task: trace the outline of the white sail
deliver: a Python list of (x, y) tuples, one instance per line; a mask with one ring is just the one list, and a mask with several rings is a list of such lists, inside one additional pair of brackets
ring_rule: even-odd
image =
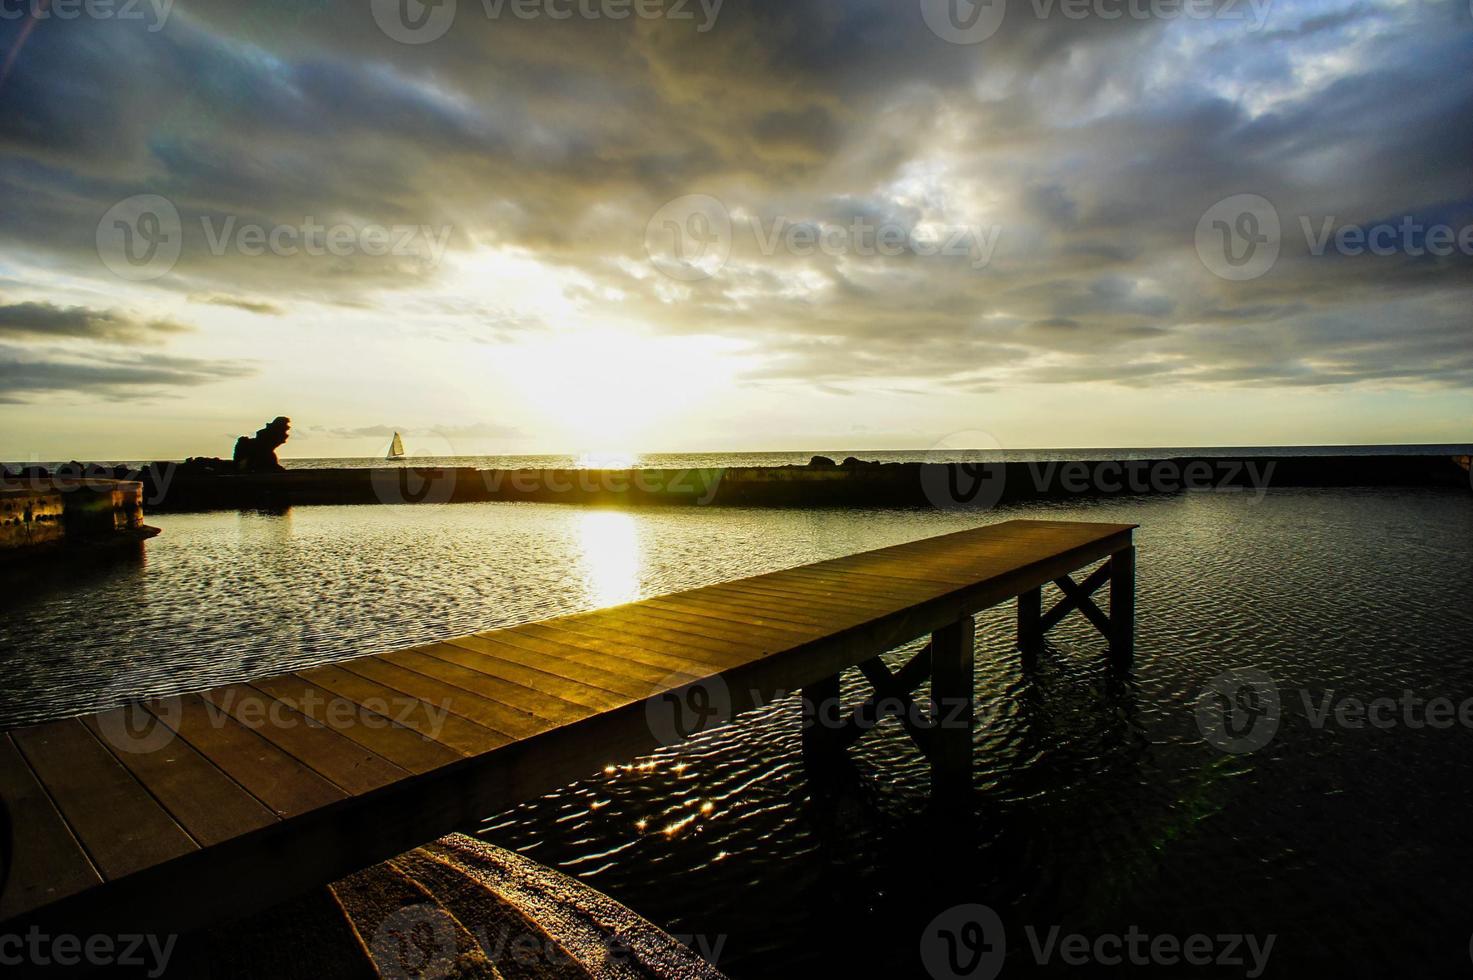
[(393, 436), (386, 458), (391, 459), (401, 458), (405, 456), (405, 451), (400, 434), (396, 431)]

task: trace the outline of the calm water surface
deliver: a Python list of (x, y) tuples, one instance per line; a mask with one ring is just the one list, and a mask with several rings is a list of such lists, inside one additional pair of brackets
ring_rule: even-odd
[[(1315, 968), (1354, 976), (1467, 974), (1473, 915), (1466, 879), (1473, 862), (1473, 731), (1396, 724), (1385, 729), (1316, 723), (1325, 698), (1473, 697), (1473, 498), (1468, 493), (1274, 492), (1259, 501), (1246, 494), (1204, 494), (1063, 506), (1033, 505), (988, 513), (775, 511), (701, 508), (617, 511), (534, 504), (296, 508), (286, 513), (163, 515), (145, 558), (7, 582), (0, 614), (0, 727), (91, 710), (139, 695), (182, 691), (747, 575), (1022, 515), (1139, 522), (1139, 656), (1128, 680), (1107, 671), (1102, 641), (1075, 617), (1056, 630), (1037, 668), (1025, 673), (1012, 646), (1011, 606), (978, 617), (975, 802), (940, 813), (929, 805), (927, 765), (893, 723), (869, 735), (851, 752), (853, 766), (815, 791), (802, 765), (795, 700), (778, 701), (731, 726), (643, 760), (610, 759), (613, 769), (505, 814), (489, 814), (479, 833), (588, 881), (674, 932), (722, 943), (719, 963), (736, 978), (799, 974), (918, 975), (921, 932), (935, 914), (962, 901), (992, 906), (1008, 925), (1008, 975), (1081, 973), (1079, 968), (1035, 965), (1024, 931), (1190, 933), (1275, 935), (1268, 976), (1293, 976)], [(1229, 757), (1204, 742), (1193, 712), (1205, 680), (1241, 666), (1267, 671), (1280, 690), (1284, 712), (1275, 738), (1254, 753)]]

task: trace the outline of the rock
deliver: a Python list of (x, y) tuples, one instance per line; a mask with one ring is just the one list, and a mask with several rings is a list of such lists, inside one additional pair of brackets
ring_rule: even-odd
[(853, 456), (849, 456), (844, 459), (841, 466), (845, 468), (867, 466), (875, 466), (882, 465), (877, 461), (865, 461)]
[(836, 466), (835, 461), (831, 458), (820, 455), (814, 455), (808, 463), (808, 467), (823, 468), (831, 468)]
[(236, 466), (240, 471), (249, 473), (268, 472), (281, 472), (285, 470), (278, 462), (275, 450), (286, 442), (289, 434), (290, 420), (285, 417), (277, 417), (257, 431), (254, 437), (241, 436), (236, 443), (233, 456)]
[[(187, 473), (202, 475), (210, 475), (231, 473), (237, 470), (237, 464), (233, 461), (215, 457), (188, 457), (180, 468)], [(158, 466), (164, 466), (168, 464), (154, 464)]]

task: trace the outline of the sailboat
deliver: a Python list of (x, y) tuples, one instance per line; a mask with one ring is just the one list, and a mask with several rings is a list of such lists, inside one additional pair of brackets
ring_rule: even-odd
[(402, 439), (399, 433), (395, 431), (385, 459), (392, 460), (403, 458), (406, 455)]

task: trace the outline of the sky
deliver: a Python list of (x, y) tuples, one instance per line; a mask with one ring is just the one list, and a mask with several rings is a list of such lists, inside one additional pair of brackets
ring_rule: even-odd
[(413, 454), (1347, 444), (1473, 441), (1473, 5), (1466, 0), (1234, 0), (1206, 6), (1196, 0), (760, 0), (361, 0), (0, 0), (0, 460), (162, 459), (218, 454), (277, 414), (294, 419), (286, 456), (380, 455), (397, 429)]

